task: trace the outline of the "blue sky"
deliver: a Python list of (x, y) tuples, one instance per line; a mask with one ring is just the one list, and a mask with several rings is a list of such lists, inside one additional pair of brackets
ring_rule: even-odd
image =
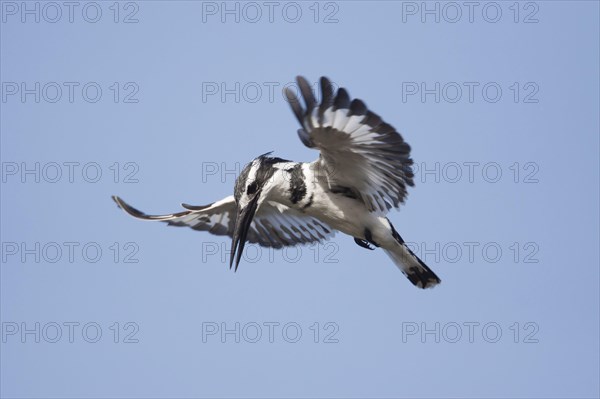
[[(54, 3), (1, 1), (1, 52), (1, 316), (0, 395), (12, 397), (599, 397), (599, 77), (599, 3), (591, 1), (478, 2), (471, 8), (463, 3), (386, 1), (235, 3), (182, 1), (96, 2)], [(236, 171), (255, 156), (273, 150), (278, 157), (311, 162), (318, 154), (302, 145), (296, 136), (297, 123), (281, 93), (300, 73), (314, 82), (323, 74), (358, 97), (400, 131), (413, 148), (417, 183), (400, 211), (389, 214), (399, 233), (443, 280), (435, 290), (416, 290), (381, 251), (368, 252), (340, 233), (328, 244), (276, 252), (250, 245), (236, 274), (228, 269), (229, 240), (194, 231), (131, 220), (109, 198), (116, 193), (140, 209), (156, 214), (177, 211), (181, 202), (204, 204), (232, 194)]]

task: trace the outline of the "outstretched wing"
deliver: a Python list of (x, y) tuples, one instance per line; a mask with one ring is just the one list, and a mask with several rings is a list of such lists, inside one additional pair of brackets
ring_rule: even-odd
[[(248, 243), (256, 243), (265, 247), (278, 248), (322, 241), (331, 237), (334, 233), (330, 227), (320, 221), (281, 204), (265, 201), (256, 213), (247, 236)], [(117, 196), (112, 196), (119, 207), (132, 216), (140, 219), (154, 221), (162, 221), (174, 226), (186, 226), (198, 231), (207, 231), (215, 235), (226, 235), (232, 238), (237, 208), (233, 195), (216, 202), (205, 206), (182, 205), (186, 210), (181, 212), (163, 215), (148, 215), (131, 206)]]
[(330, 81), (326, 77), (321, 78), (322, 101), (318, 105), (309, 84), (303, 77), (296, 77), (306, 108), (302, 107), (298, 98), (291, 88), (286, 88), (286, 95), (294, 113), (303, 128), (298, 131), (301, 140), (307, 147), (320, 149), (320, 157), (315, 163), (316, 169), (323, 174), (332, 190), (337, 190), (359, 198), (365, 203), (370, 211), (386, 212), (404, 202), (407, 194), (407, 186), (414, 186), (413, 173), (411, 168), (410, 147), (393, 127), (385, 122), (376, 114), (368, 110), (365, 104), (359, 99), (351, 100), (345, 88), (340, 88), (335, 95)]

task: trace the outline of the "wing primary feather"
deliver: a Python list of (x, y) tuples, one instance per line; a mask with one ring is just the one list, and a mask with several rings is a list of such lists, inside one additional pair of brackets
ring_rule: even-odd
[(194, 211), (200, 211), (208, 208), (214, 204), (215, 203), (213, 203), (206, 205), (192, 205), (184, 203), (181, 203), (181, 206), (186, 209)]
[(348, 116), (354, 116), (354, 115), (358, 116), (365, 115), (367, 112), (367, 108), (363, 101), (362, 101), (358, 99), (353, 99), (350, 105), (350, 110)]
[(336, 97), (334, 101), (334, 110), (343, 109), (348, 109), (350, 104), (349, 94), (348, 93), (344, 88), (339, 88)]
[(328, 78), (323, 76), (320, 80), (321, 88), (321, 97), (322, 95), (321, 103), (319, 107), (318, 115), (319, 119), (319, 124), (322, 125), (324, 112), (333, 105), (333, 97), (334, 93), (332, 84)]
[(365, 118), (363, 119), (362, 123), (366, 124), (370, 126), (374, 129), (382, 123), (382, 118), (378, 115), (372, 111), (368, 111), (366, 114)]
[(303, 129), (298, 129), (298, 131), (297, 132), (299, 137), (303, 144), (309, 148), (314, 148), (314, 144), (311, 139), (309, 134)]
[(285, 91), (286, 98), (291, 107), (293, 112), (300, 124), (300, 125), (304, 127), (304, 111), (296, 94), (290, 87), (287, 87)]
[[(380, 134), (386, 134), (395, 133), (395, 130), (390, 124), (383, 122), (377, 126), (377, 128), (372, 129), (376, 132)], [(394, 137), (392, 138), (398, 142), (402, 142), (402, 138), (398, 137), (391, 136), (390, 138)]]
[(307, 108), (306, 112), (310, 115), (316, 104), (316, 100), (313, 93), (309, 83), (305, 78), (301, 76), (297, 76), (297, 82), (301, 93), (304, 99)]
[(128, 204), (118, 196), (112, 196), (112, 199), (116, 202), (118, 206), (130, 215), (139, 219), (148, 220), (154, 220), (165, 221), (176, 218), (188, 215), (192, 211), (185, 211), (177, 213), (164, 215), (148, 215), (142, 212)]

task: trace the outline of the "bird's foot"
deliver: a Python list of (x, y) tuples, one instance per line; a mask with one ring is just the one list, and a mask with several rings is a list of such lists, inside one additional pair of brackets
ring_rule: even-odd
[(375, 248), (375, 246), (371, 244), (367, 241), (362, 239), (357, 238), (353, 238), (357, 245), (370, 250), (374, 250)]

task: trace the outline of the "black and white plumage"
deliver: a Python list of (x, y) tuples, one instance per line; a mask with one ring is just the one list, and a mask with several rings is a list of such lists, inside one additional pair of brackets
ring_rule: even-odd
[[(323, 241), (333, 236), (335, 232), (316, 219), (312, 218), (282, 204), (267, 202), (256, 215), (248, 233), (247, 241), (266, 247), (280, 248), (287, 246)], [(211, 204), (204, 206), (181, 205), (187, 210), (178, 213), (162, 215), (147, 215), (131, 206), (118, 197), (112, 196), (116, 203), (129, 214), (140, 219), (165, 222), (172, 226), (184, 226), (200, 231), (206, 231), (215, 235), (232, 237), (237, 208), (233, 195)]]
[(246, 242), (277, 248), (322, 241), (331, 238), (336, 230), (352, 236), (358, 245), (371, 250), (380, 246), (415, 286), (428, 289), (441, 281), (407, 246), (386, 215), (393, 208), (397, 208), (405, 201), (408, 186), (414, 185), (411, 167), (410, 147), (396, 130), (367, 108), (360, 99), (351, 100), (346, 90), (340, 87), (335, 95), (330, 80), (321, 77), (322, 102), (318, 104), (305, 78), (298, 77), (298, 86), (304, 100), (304, 107), (293, 91), (288, 88), (286, 95), (294, 113), (301, 125), (298, 135), (305, 145), (320, 151), (319, 159), (311, 163), (297, 163), (264, 154), (256, 158), (243, 169), (235, 184), (234, 195), (205, 206), (181, 205), (186, 209), (179, 213), (157, 216), (146, 215), (114, 196), (115, 202), (130, 215), (145, 220), (162, 221), (175, 226), (187, 226), (193, 229), (232, 237), (231, 267), (234, 262), (236, 271)]
[(368, 110), (365, 104), (359, 99), (351, 100), (345, 88), (340, 88), (334, 98), (332, 84), (325, 78), (321, 79), (322, 102), (317, 104), (310, 87), (305, 79), (299, 78), (298, 83), (306, 104), (305, 110), (293, 91), (288, 88), (286, 95), (298, 120), (303, 127), (297, 131), (301, 141), (310, 148), (317, 148), (321, 152), (318, 166), (325, 172), (329, 186), (350, 188), (366, 205), (370, 211), (378, 210), (384, 212), (403, 203), (407, 194), (406, 186), (413, 186), (412, 160), (410, 156), (410, 147), (391, 125), (384, 122), (377, 114)]

